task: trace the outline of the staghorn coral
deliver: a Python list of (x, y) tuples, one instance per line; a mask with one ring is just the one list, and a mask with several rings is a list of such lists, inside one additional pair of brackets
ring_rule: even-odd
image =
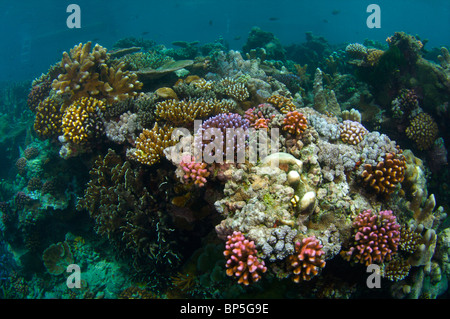
[(406, 169), (406, 161), (403, 155), (398, 155), (391, 153), (387, 153), (383, 161), (380, 162), (375, 166), (368, 164), (364, 164), (364, 170), (361, 175), (364, 183), (379, 195), (389, 195), (394, 192), (398, 184), (403, 182)]
[(294, 111), (296, 108), (295, 104), (293, 103), (293, 99), (280, 95), (276, 94), (278, 95), (274, 95), (270, 96), (267, 100), (268, 101), (266, 102), (271, 104), (281, 111), (281, 113), (286, 114), (286, 113)]
[(86, 144), (92, 139), (99, 136), (102, 131), (102, 123), (99, 117), (100, 113), (105, 109), (105, 105), (103, 102), (92, 97), (87, 98), (83, 97), (73, 102), (64, 112), (62, 119), (62, 129), (65, 141), (68, 141), (75, 144)]
[(62, 117), (64, 108), (62, 107), (61, 103), (57, 98), (53, 97), (48, 97), (39, 103), (36, 109), (36, 115), (34, 125), (34, 129), (40, 138), (45, 139), (55, 137), (61, 134), (62, 130)]
[(48, 272), (53, 275), (59, 275), (66, 271), (67, 265), (73, 264), (74, 260), (73, 255), (68, 244), (64, 241), (65, 242), (59, 242), (55, 244), (50, 245), (47, 249), (44, 250), (42, 257), (45, 266)]
[(308, 122), (305, 116), (301, 113), (297, 111), (287, 112), (283, 120), (283, 124), (282, 128), (290, 134), (296, 137), (297, 137), (301, 138), (308, 126)]
[(52, 87), (58, 95), (67, 95), (71, 101), (84, 97), (94, 96), (99, 99), (105, 99), (109, 103), (116, 101), (123, 100), (136, 95), (136, 91), (142, 88), (142, 83), (137, 80), (136, 74), (121, 70), (125, 67), (125, 62), (121, 62), (115, 67), (107, 65), (109, 58), (106, 48), (97, 44), (93, 47), (91, 52), (92, 43), (87, 41), (84, 45), (81, 43), (72, 48), (69, 53), (63, 51), (63, 57), (60, 65), (64, 68), (64, 72), (59, 75), (57, 79), (53, 80)]
[(136, 147), (131, 149), (127, 149), (127, 157), (146, 165), (152, 165), (159, 162), (163, 154), (163, 150), (168, 147), (174, 144), (176, 142), (171, 140), (171, 135), (173, 131), (172, 127), (166, 124), (160, 126), (156, 122), (151, 130), (144, 128), (142, 132), (136, 140), (135, 143)]
[(259, 261), (257, 257), (257, 251), (254, 242), (247, 239), (245, 237), (241, 232), (236, 231), (231, 235), (227, 236), (228, 239), (225, 248), (224, 255), (227, 259), (226, 266), (227, 270), (226, 271), (227, 275), (237, 277), (239, 284), (249, 285), (252, 282), (258, 282), (261, 278), (261, 274), (266, 272), (267, 268), (265, 266), (264, 261)]
[(434, 120), (429, 114), (422, 112), (413, 118), (408, 126), (405, 131), (406, 135), (415, 142), (416, 145), (419, 150), (428, 150), (432, 146), (438, 135), (438, 126)]
[(347, 261), (353, 260), (356, 262), (365, 264), (367, 266), (373, 263), (380, 263), (391, 260), (397, 251), (400, 240), (400, 226), (396, 220), (396, 216), (394, 216), (392, 211), (381, 211), (377, 214), (373, 214), (371, 210), (366, 210), (356, 216), (352, 224), (354, 231), (353, 241), (348, 251), (342, 250), (340, 254)]
[(320, 243), (318, 239), (313, 236), (309, 237), (303, 238), (301, 242), (295, 242), (295, 253), (287, 257), (288, 268), (293, 274), (292, 280), (297, 283), (301, 280), (308, 281), (318, 274), (321, 268), (325, 267), (326, 263), (322, 258), (322, 256), (324, 253), (322, 249), (323, 247)]

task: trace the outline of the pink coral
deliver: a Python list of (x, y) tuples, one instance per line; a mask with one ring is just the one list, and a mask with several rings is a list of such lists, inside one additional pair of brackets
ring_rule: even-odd
[(321, 257), (324, 253), (323, 248), (318, 239), (313, 236), (302, 239), (301, 243), (296, 241), (295, 248), (295, 253), (287, 257), (288, 264), (288, 268), (292, 271), (294, 275), (292, 279), (297, 283), (302, 279), (306, 281), (310, 280), (312, 277), (316, 276), (321, 268), (325, 267), (326, 263)]
[(381, 263), (385, 261), (389, 261), (397, 251), (400, 240), (400, 225), (396, 222), (396, 218), (391, 210), (381, 211), (377, 214), (372, 214), (372, 210), (366, 210), (355, 217), (353, 224), (353, 228), (355, 229), (354, 244), (348, 251), (342, 251), (340, 256), (349, 261), (352, 257), (356, 262), (363, 263), (367, 266), (373, 263)]
[(256, 255), (257, 251), (255, 247), (254, 241), (250, 241), (240, 232), (234, 231), (232, 235), (227, 236), (228, 240), (226, 243), (226, 247), (224, 252), (224, 256), (227, 257), (226, 268), (227, 268), (226, 272), (228, 276), (234, 276), (238, 278), (238, 284), (250, 285), (250, 278), (253, 282), (257, 282), (261, 277), (260, 273), (265, 273), (267, 269), (265, 266), (264, 261), (259, 261)]
[(207, 169), (207, 164), (202, 162), (195, 162), (194, 157), (188, 157), (184, 156), (181, 160), (180, 165), (184, 172), (183, 180), (186, 182), (194, 181), (194, 183), (200, 187), (204, 186), (207, 181), (206, 178), (211, 174)]

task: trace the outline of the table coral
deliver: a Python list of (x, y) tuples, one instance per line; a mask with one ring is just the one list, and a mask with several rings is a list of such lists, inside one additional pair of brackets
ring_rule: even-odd
[(406, 163), (404, 156), (391, 153), (387, 153), (383, 161), (380, 162), (375, 166), (368, 164), (364, 164), (364, 170), (361, 175), (364, 183), (370, 187), (376, 194), (383, 195), (389, 195), (393, 193), (398, 184), (403, 182), (406, 169)]
[(346, 120), (339, 124), (340, 130), (340, 137), (343, 142), (349, 144), (355, 145), (360, 143), (368, 132), (368, 130), (362, 125), (358, 122), (347, 120)]
[(325, 267), (326, 263), (321, 257), (324, 253), (322, 249), (323, 247), (320, 243), (318, 239), (313, 236), (309, 237), (303, 238), (301, 242), (295, 242), (295, 253), (287, 258), (288, 265), (288, 269), (292, 271), (293, 275), (292, 280), (297, 283), (301, 280), (308, 281), (318, 274), (321, 268)]
[(228, 236), (225, 248), (224, 255), (227, 259), (226, 266), (226, 272), (228, 276), (233, 276), (237, 278), (239, 284), (249, 285), (252, 282), (258, 282), (261, 278), (261, 274), (266, 272), (266, 269), (264, 261), (259, 261), (254, 242), (249, 240), (240, 232), (235, 231), (233, 234)]
[(400, 239), (400, 225), (396, 222), (396, 217), (391, 210), (381, 211), (377, 214), (372, 213), (372, 210), (367, 210), (357, 215), (353, 221), (352, 226), (355, 232), (353, 238), (353, 242), (348, 251), (342, 250), (340, 255), (348, 261), (353, 260), (356, 262), (365, 264), (367, 266), (373, 263), (381, 263), (385, 261), (389, 261), (397, 252)]
[(74, 260), (73, 255), (67, 242), (60, 242), (50, 245), (43, 253), (42, 258), (45, 266), (49, 273), (53, 275), (59, 275), (65, 272), (68, 265), (73, 264)]
[(415, 142), (416, 145), (419, 150), (427, 150), (432, 146), (438, 135), (438, 127), (436, 123), (432, 117), (428, 114), (422, 112), (413, 118), (408, 126), (405, 131), (406, 135)]
[(141, 163), (148, 165), (152, 165), (160, 161), (163, 154), (163, 150), (168, 147), (174, 144), (175, 142), (171, 140), (171, 135), (173, 131), (173, 127), (166, 124), (161, 126), (156, 122), (151, 130), (144, 128), (142, 132), (136, 140), (135, 143), (136, 148), (128, 149), (127, 152), (127, 157), (136, 160)]
[(308, 122), (305, 116), (301, 113), (297, 111), (287, 112), (283, 120), (283, 129), (292, 135), (301, 138), (308, 126)]

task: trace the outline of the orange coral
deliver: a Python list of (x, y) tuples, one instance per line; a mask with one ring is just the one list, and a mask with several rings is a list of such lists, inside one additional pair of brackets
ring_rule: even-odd
[(368, 132), (368, 130), (358, 122), (354, 121), (346, 120), (340, 124), (340, 137), (343, 142), (349, 144), (356, 145), (360, 143)]
[(296, 241), (295, 248), (295, 253), (287, 258), (288, 265), (288, 269), (293, 272), (293, 281), (297, 283), (302, 279), (305, 281), (309, 281), (312, 277), (316, 276), (321, 268), (325, 267), (326, 263), (321, 257), (324, 253), (323, 248), (318, 239), (313, 236), (302, 239), (301, 243)]
[(406, 160), (402, 154), (387, 153), (383, 161), (374, 166), (368, 164), (364, 165), (364, 170), (361, 175), (365, 183), (379, 195), (386, 194), (384, 195), (389, 195), (394, 192), (395, 189), (398, 184), (403, 182), (406, 169)]
[(307, 120), (305, 116), (301, 113), (297, 111), (293, 111), (287, 113), (283, 121), (283, 130), (284, 130), (293, 135), (300, 138), (307, 128)]

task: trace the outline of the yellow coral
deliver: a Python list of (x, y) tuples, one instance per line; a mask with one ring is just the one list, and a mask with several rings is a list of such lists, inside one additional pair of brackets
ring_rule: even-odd
[(228, 112), (232, 107), (233, 104), (227, 100), (207, 99), (209, 100), (199, 99), (192, 99), (179, 101), (174, 99), (159, 101), (156, 105), (156, 115), (159, 119), (168, 121), (175, 125), (181, 125), (192, 124), (195, 119), (200, 119), (205, 118), (213, 114), (224, 113)]
[(419, 150), (424, 150), (428, 149), (432, 146), (438, 135), (438, 127), (433, 118), (428, 114), (422, 112), (413, 118), (410, 124), (407, 128), (405, 132), (407, 136), (415, 142)]
[(381, 57), (384, 53), (384, 51), (383, 50), (375, 49), (369, 49), (367, 52), (367, 54), (364, 59), (363, 64), (366, 66), (373, 66), (377, 65), (378, 62)]
[(91, 97), (89, 98), (84, 97), (77, 100), (66, 109), (62, 118), (62, 128), (65, 139), (76, 144), (84, 144), (96, 133), (98, 122), (98, 112), (105, 110), (104, 102)]
[(36, 110), (36, 115), (34, 124), (34, 128), (37, 134), (42, 138), (48, 138), (58, 136), (61, 132), (62, 105), (55, 97), (48, 97), (40, 102)]
[(152, 165), (160, 161), (164, 149), (170, 146), (174, 145), (175, 141), (171, 141), (171, 135), (174, 129), (168, 125), (159, 126), (156, 122), (154, 126), (151, 130), (145, 129), (144, 128), (142, 132), (136, 140), (136, 148), (127, 150), (127, 156), (133, 159), (138, 161), (143, 164)]
[(296, 108), (293, 102), (292, 98), (288, 98), (284, 96), (280, 95), (273, 95), (267, 99), (267, 102), (273, 105), (279, 109), (283, 114), (286, 114), (295, 110)]

